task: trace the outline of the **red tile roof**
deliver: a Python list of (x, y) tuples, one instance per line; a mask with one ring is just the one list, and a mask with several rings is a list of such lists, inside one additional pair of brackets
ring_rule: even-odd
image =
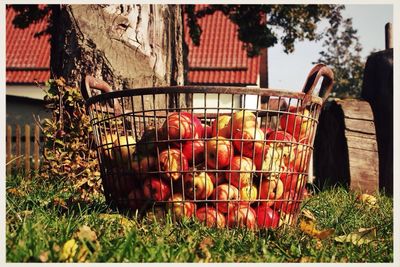
[(6, 80), (7, 84), (31, 84), (36, 82), (36, 81), (41, 83), (47, 81), (50, 77), (50, 49), (49, 36), (42, 36), (39, 38), (35, 38), (34, 34), (43, 30), (47, 27), (47, 21), (45, 20), (31, 25), (25, 29), (18, 29), (11, 23), (17, 13), (11, 8), (7, 8), (6, 15)]
[[(212, 15), (208, 15), (198, 20), (202, 30), (202, 34), (200, 40), (200, 46), (195, 46), (191, 40), (188, 32), (188, 28), (185, 24), (185, 40), (189, 47), (189, 68), (188, 79), (190, 84), (215, 84), (220, 85), (224, 84), (235, 85), (256, 85), (259, 72), (259, 66), (260, 62), (259, 57), (248, 58), (242, 42), (238, 39), (237, 32), (237, 25), (233, 24), (222, 12), (218, 11)], [(204, 5), (198, 5), (196, 8), (204, 7)]]

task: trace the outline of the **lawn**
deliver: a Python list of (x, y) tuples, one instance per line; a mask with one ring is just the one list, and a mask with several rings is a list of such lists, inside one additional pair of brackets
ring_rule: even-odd
[[(64, 261), (97, 262), (393, 262), (393, 199), (379, 194), (375, 195), (377, 202), (373, 204), (364, 202), (357, 198), (358, 194), (348, 191), (342, 187), (328, 188), (322, 191), (316, 191), (312, 197), (305, 201), (302, 208), (315, 216), (315, 230), (335, 229), (333, 233), (324, 239), (320, 239), (297, 227), (282, 227), (276, 230), (265, 230), (251, 231), (244, 229), (212, 229), (205, 227), (194, 220), (190, 220), (177, 224), (168, 219), (157, 220), (152, 214), (142, 219), (118, 213), (107, 206), (102, 196), (88, 203), (78, 201), (74, 189), (63, 182), (51, 182), (38, 179), (24, 179), (20, 176), (8, 176), (6, 184), (6, 262), (60, 262)], [(364, 238), (371, 242), (344, 242), (334, 239), (351, 234), (361, 228), (373, 228), (377, 235), (371, 235), (371, 230)]]

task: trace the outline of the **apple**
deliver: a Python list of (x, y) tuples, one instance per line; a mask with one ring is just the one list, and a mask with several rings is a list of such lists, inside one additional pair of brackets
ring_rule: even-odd
[(230, 228), (237, 227), (246, 227), (250, 229), (254, 229), (256, 226), (257, 221), (256, 217), (256, 213), (252, 207), (248, 206), (239, 206), (228, 212), (227, 219), (227, 223)]
[(283, 212), (289, 214), (287, 213), (295, 214), (298, 210), (300, 206), (301, 200), (302, 195), (295, 192), (297, 191), (293, 190), (288, 190), (290, 191), (285, 191), (279, 200), (275, 204), (276, 209), (280, 210)]
[(283, 130), (288, 132), (294, 136), (298, 140), (308, 136), (312, 132), (311, 129), (313, 122), (311, 118), (311, 115), (308, 109), (304, 109), (302, 113), (296, 106), (292, 106), (288, 108), (288, 113), (283, 114), (280, 118), (280, 125)]
[(184, 186), (185, 194), (188, 198), (197, 200), (200, 199), (204, 200), (209, 198), (214, 190), (214, 186), (209, 172), (201, 171), (194, 171), (188, 172), (184, 175)]
[(231, 124), (231, 116), (227, 115), (221, 115), (217, 117), (219, 118), (214, 119), (212, 123), (211, 130), (212, 131), (211, 135), (212, 137), (221, 136), (227, 138), (231, 138), (232, 127)]
[(282, 196), (284, 189), (282, 181), (279, 179), (263, 179), (261, 182), (259, 190), (259, 198), (262, 205), (271, 206), (274, 204), (275, 200), (279, 199)]
[[(217, 201), (215, 202), (217, 210), (223, 213), (227, 213), (229, 209), (230, 210), (231, 210), (239, 204), (238, 201), (233, 201), (239, 199), (239, 191), (235, 186), (224, 183), (225, 184), (218, 185), (214, 190), (212, 195), (212, 199)], [(227, 201), (222, 201), (222, 200), (226, 200)]]
[(283, 184), (284, 190), (285, 191), (295, 190), (297, 192), (305, 185), (306, 181), (306, 177), (305, 175), (293, 172), (285, 172), (287, 173), (282, 173), (280, 176), (280, 178)]
[(226, 220), (224, 214), (212, 207), (205, 206), (200, 208), (196, 211), (196, 217), (200, 222), (204, 222), (209, 227), (211, 227), (224, 228), (226, 224)]
[(247, 127), (241, 130), (237, 129), (234, 133), (234, 139), (233, 144), (237, 151), (247, 157), (252, 158), (254, 152), (254, 157), (261, 156), (263, 149), (267, 146), (265, 142), (265, 137), (264, 133), (260, 128), (256, 127)]
[(143, 193), (146, 198), (155, 201), (160, 201), (167, 200), (170, 196), (170, 186), (164, 181), (160, 178), (152, 177), (148, 178), (146, 178), (143, 183)]
[(152, 126), (148, 126), (143, 133), (140, 140), (138, 141), (136, 145), (136, 152), (142, 155), (155, 155), (157, 151), (156, 146), (157, 129), (156, 128)]
[(240, 189), (240, 204), (243, 205), (248, 205), (252, 204), (256, 199), (257, 201), (258, 192), (257, 187), (253, 185), (247, 185), (249, 186), (245, 186)]
[(136, 141), (134, 137), (129, 135), (121, 135), (115, 140), (114, 141), (114, 152), (116, 156), (116, 159), (120, 165), (121, 166), (125, 163), (126, 163), (130, 162), (133, 158), (133, 154), (135, 153), (136, 145)]
[(144, 191), (140, 188), (133, 188), (128, 194), (128, 205), (130, 209), (135, 210), (142, 208), (145, 202), (144, 200), (145, 198), (143, 192)]
[(136, 176), (136, 177), (143, 178), (148, 174), (146, 173), (150, 171), (156, 169), (157, 159), (153, 156), (142, 156), (135, 154), (132, 159), (130, 165), (133, 172)]
[(102, 149), (107, 160), (111, 161), (111, 160), (115, 159), (114, 148), (113, 150), (114, 142), (118, 138), (117, 134), (106, 134), (106, 136), (101, 138), (101, 143)]
[[(206, 124), (202, 124), (203, 128), (203, 136), (208, 137), (206, 138), (211, 138), (213, 136), (212, 133), (212, 126), (210, 126)], [(205, 132), (205, 136), (204, 134)]]
[(183, 218), (183, 217), (190, 218), (194, 214), (195, 208), (196, 205), (192, 202), (185, 200), (184, 199), (183, 195), (180, 193), (176, 193), (171, 197), (169, 198), (167, 208), (170, 209), (175, 219), (179, 220)]
[(169, 114), (167, 118), (162, 126), (162, 132), (161, 136), (165, 139), (170, 140), (178, 140), (187, 139), (198, 138), (203, 136), (203, 131), (202, 133), (203, 128), (201, 123), (199, 119), (195, 116), (190, 113), (186, 112), (176, 112)]
[(189, 165), (193, 166), (198, 164), (202, 162), (204, 162), (204, 155), (205, 141), (201, 140), (196, 140), (192, 141), (187, 141), (183, 143), (182, 148), (182, 152), (188, 161)]
[(280, 149), (274, 149), (274, 147), (270, 146), (267, 151), (260, 168), (261, 172), (261, 178), (277, 179), (280, 175), (283, 172), (287, 169), (282, 158), (282, 150)]
[(243, 110), (241, 111), (235, 112), (232, 116), (231, 120), (233, 125), (233, 130), (235, 133), (238, 128), (241, 132), (241, 130), (248, 127), (255, 127), (257, 124), (257, 119), (253, 112), (247, 110)]
[(276, 151), (280, 152), (280, 157), (282, 158), (285, 165), (288, 166), (295, 158), (295, 147), (294, 143), (297, 142), (295, 138), (290, 134), (286, 132), (280, 131), (273, 131), (275, 132), (271, 132), (267, 139), (267, 143), (269, 147)]
[(229, 182), (230, 179), (231, 184), (240, 189), (246, 186), (251, 185), (253, 177), (254, 172), (256, 169), (255, 165), (251, 159), (247, 157), (234, 156), (232, 159), (231, 167), (229, 172), (228, 173), (227, 171), (226, 178)]
[(255, 209), (257, 220), (257, 224), (259, 228), (277, 228), (279, 224), (280, 219), (280, 215), (275, 211), (271, 208), (267, 206), (259, 206)]
[(159, 161), (159, 171), (163, 172), (165, 172), (161, 174), (167, 179), (172, 179), (173, 181), (177, 181), (181, 177), (181, 173), (188, 170), (189, 166), (188, 161), (185, 156), (181, 153), (179, 149), (172, 148), (164, 150), (160, 153), (158, 161)]
[(207, 166), (213, 169), (222, 169), (226, 167), (231, 163), (231, 159), (233, 155), (233, 148), (231, 142), (227, 139), (223, 137), (214, 137), (206, 141), (206, 158)]
[(291, 162), (293, 164), (295, 169), (299, 172), (306, 172), (308, 167), (309, 158), (311, 153), (311, 148), (306, 144), (307, 140), (303, 139), (301, 140), (300, 140), (296, 147), (294, 160), (293, 158)]

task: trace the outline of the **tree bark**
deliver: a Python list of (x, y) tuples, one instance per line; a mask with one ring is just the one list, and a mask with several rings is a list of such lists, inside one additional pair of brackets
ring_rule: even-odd
[(118, 90), (125, 88), (131, 88), (176, 85), (184, 85), (184, 76), (183, 21), (182, 17), (181, 6), (177, 5), (62, 5), (60, 9), (53, 13), (53, 17), (55, 34), (52, 43), (51, 69), (55, 77), (64, 77), (68, 83), (79, 85), (83, 77), (89, 74), (104, 80)]

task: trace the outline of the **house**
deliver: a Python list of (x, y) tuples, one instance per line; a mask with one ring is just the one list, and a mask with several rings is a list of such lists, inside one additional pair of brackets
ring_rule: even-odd
[(35, 39), (34, 34), (43, 30), (47, 27), (47, 21), (42, 21), (31, 25), (25, 29), (20, 29), (15, 27), (12, 22), (16, 14), (12, 8), (7, 8), (6, 15), (6, 111), (6, 123), (12, 125), (18, 124), (22, 125), (27, 124), (34, 124), (34, 115), (38, 116), (42, 119), (50, 115), (44, 108), (44, 99), (45, 92), (40, 89), (39, 85), (44, 84), (50, 77), (50, 49), (49, 36), (45, 35)]

